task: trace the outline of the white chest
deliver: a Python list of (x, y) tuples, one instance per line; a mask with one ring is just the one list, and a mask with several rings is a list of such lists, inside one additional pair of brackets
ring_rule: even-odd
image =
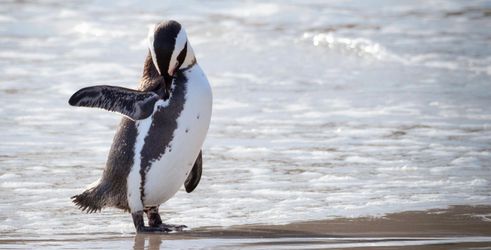
[[(132, 211), (137, 211), (142, 209), (146, 206), (155, 206), (165, 202), (173, 196), (183, 184), (192, 168), (202, 146), (206, 136), (211, 118), (212, 106), (212, 98), (211, 89), (207, 80), (199, 65), (196, 65), (184, 72), (187, 79), (186, 85), (185, 101), (182, 110), (177, 119), (177, 127), (173, 132), (171, 141), (159, 158), (152, 161), (150, 166), (142, 181), (142, 177), (140, 171), (141, 154), (145, 137), (151, 134), (147, 132), (151, 129), (153, 115), (146, 119), (137, 122), (138, 135), (136, 140), (135, 151), (134, 164), (127, 180), (128, 188), (128, 199), (129, 205)], [(155, 104), (154, 114), (159, 106), (163, 106), (168, 105), (168, 102), (160, 101)], [(142, 195), (141, 188), (143, 188), (143, 198)]]

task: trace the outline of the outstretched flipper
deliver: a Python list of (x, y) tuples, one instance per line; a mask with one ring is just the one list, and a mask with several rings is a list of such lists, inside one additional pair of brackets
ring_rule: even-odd
[(190, 193), (196, 188), (200, 181), (202, 172), (202, 152), (201, 150), (191, 171), (184, 184), (185, 184), (185, 188), (187, 193)]
[(71, 96), (68, 103), (73, 106), (91, 107), (95, 107), (122, 114), (134, 120), (140, 120), (146, 118), (152, 114), (155, 102), (161, 98), (155, 92), (145, 92), (114, 86), (101, 85), (97, 86), (94, 86), (81, 89)]

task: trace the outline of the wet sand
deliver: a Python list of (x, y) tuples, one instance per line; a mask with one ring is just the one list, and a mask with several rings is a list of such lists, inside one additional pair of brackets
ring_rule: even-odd
[(52, 248), (56, 247), (92, 249), (105, 248), (161, 249), (163, 248), (178, 249), (231, 249), (379, 249), (491, 249), (491, 206), (457, 206), (447, 209), (442, 209), (391, 214), (378, 218), (358, 218), (350, 219), (344, 218), (329, 220), (303, 222), (284, 225), (256, 225), (238, 226), (226, 228), (215, 227), (197, 228), (182, 232), (167, 234), (141, 234), (134, 236), (104, 235), (57, 235), (52, 238), (13, 238), (0, 240), (0, 248), (38, 248), (43, 247)]
[(360, 236), (367, 237), (378, 237), (382, 235), (385, 237), (403, 237), (448, 236), (491, 236), (491, 206), (455, 206), (448, 209), (438, 209), (426, 211), (419, 211), (390, 214), (379, 218), (363, 218), (349, 219), (345, 218), (330, 220), (304, 222), (285, 225), (271, 226), (248, 226), (233, 228), (223, 233), (233, 235), (234, 229), (242, 232), (250, 232), (252, 236), (263, 230), (269, 231), (281, 236), (326, 235)]
[(415, 245), (419, 249), (456, 249), (482, 247), (491, 247), (491, 206), (455, 206), (448, 209), (438, 209), (426, 211), (419, 211), (390, 214), (380, 218), (362, 218), (350, 219), (344, 218), (329, 220), (294, 223), (286, 225), (253, 225), (227, 228), (229, 229), (205, 228), (187, 232), (183, 235), (194, 237), (205, 237), (248, 238), (261, 239), (260, 242), (250, 243), (244, 243), (243, 247), (276, 246), (309, 248), (335, 248), (386, 249), (414, 249)]

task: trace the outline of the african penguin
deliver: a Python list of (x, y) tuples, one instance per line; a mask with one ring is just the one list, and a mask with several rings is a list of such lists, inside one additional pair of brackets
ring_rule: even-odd
[[(183, 227), (163, 224), (158, 211), (159, 205), (170, 199), (184, 183), (187, 192), (192, 192), (200, 181), (202, 169), (202, 158), (201, 149), (207, 133), (211, 117), (212, 107), (212, 93), (208, 80), (197, 62), (185, 31), (177, 21), (166, 21), (157, 24), (151, 29), (148, 36), (149, 52), (145, 60), (143, 74), (137, 90), (113, 86), (101, 85), (84, 88), (76, 92), (69, 100), (69, 104), (74, 106), (95, 107), (117, 112), (124, 115), (116, 132), (102, 176), (96, 183), (81, 194), (72, 197), (74, 203), (84, 211), (96, 212), (105, 207), (115, 207), (131, 212), (137, 232), (147, 232), (179, 230)], [(144, 226), (143, 216), (146, 212), (149, 226)]]

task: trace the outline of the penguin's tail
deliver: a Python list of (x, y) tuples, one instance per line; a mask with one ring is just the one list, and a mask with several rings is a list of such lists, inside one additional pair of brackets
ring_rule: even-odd
[(85, 211), (88, 213), (100, 212), (105, 206), (106, 205), (106, 201), (104, 193), (101, 189), (100, 186), (97, 186), (92, 188), (88, 189), (81, 194), (71, 197), (72, 201), (83, 211)]

